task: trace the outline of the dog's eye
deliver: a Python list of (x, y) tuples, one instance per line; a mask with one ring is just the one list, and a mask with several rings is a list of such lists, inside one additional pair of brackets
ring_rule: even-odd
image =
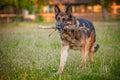
[(58, 17), (57, 20), (60, 20), (60, 17)]
[(63, 18), (63, 22), (64, 21), (67, 19)]

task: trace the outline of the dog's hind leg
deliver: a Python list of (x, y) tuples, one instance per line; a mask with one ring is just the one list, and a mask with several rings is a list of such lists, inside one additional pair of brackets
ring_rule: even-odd
[(82, 38), (81, 43), (82, 44), (80, 48), (80, 49), (82, 57), (82, 60), (81, 65), (82, 63), (81, 67), (84, 68), (86, 67), (86, 60), (88, 53), (86, 50), (87, 50), (86, 46), (87, 48), (86, 43), (87, 43), (86, 40), (86, 35), (84, 33), (82, 37), (81, 40)]
[(63, 73), (62, 72), (63, 70), (67, 59), (68, 53), (69, 45), (66, 45), (62, 44), (61, 51), (60, 63), (59, 68), (57, 72), (57, 74)]
[(93, 51), (92, 53), (91, 49), (94, 44), (95, 40), (95, 33), (94, 35), (92, 31), (90, 35), (90, 36), (87, 41), (87, 48), (89, 59), (90, 62), (93, 62)]
[(91, 53), (91, 49), (94, 44), (95, 40), (94, 34), (92, 33), (91, 32), (90, 37), (88, 37), (84, 35), (82, 39), (83, 39), (82, 42), (83, 40), (82, 48), (81, 46), (82, 58), (82, 68), (86, 67), (86, 60), (88, 55), (91, 63), (93, 60), (93, 53)]
[(89, 54), (88, 52), (89, 60), (92, 64), (93, 60), (94, 62), (93, 57), (93, 53), (91, 51)]
[(86, 65), (86, 57), (85, 50), (85, 46), (84, 44), (81, 48), (82, 61), (82, 63), (81, 67), (84, 68)]
[(94, 32), (91, 32), (88, 43), (88, 47), (89, 53), (88, 54), (90, 62), (93, 62), (93, 53), (97, 51), (99, 47), (99, 46), (95, 44), (95, 34), (92, 33)]

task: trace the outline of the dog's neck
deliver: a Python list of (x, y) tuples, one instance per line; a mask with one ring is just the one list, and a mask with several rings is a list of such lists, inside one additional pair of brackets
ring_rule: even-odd
[(76, 26), (80, 26), (80, 24), (78, 20), (76, 20)]
[(73, 23), (71, 23), (77, 26), (81, 25), (80, 24), (78, 20), (73, 16), (72, 19), (73, 17), (72, 21), (73, 19)]

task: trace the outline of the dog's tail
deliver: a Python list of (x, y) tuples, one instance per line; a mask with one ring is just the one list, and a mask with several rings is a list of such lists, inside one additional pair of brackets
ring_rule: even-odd
[(91, 52), (95, 53), (96, 52), (97, 52), (100, 46), (98, 45), (100, 44), (93, 44), (95, 45), (91, 48)]

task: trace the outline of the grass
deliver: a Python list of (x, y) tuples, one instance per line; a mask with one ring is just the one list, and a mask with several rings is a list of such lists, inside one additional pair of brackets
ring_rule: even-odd
[[(100, 47), (99, 51), (94, 55), (94, 63), (90, 64), (88, 60), (86, 69), (82, 70), (80, 67), (81, 63), (81, 56), (79, 51), (76, 51), (70, 50), (67, 62), (63, 73), (59, 75), (53, 76), (53, 75), (57, 70), (59, 65), (60, 53), (59, 55), (60, 49), (60, 40), (59, 35), (57, 31), (49, 38), (48, 36), (51, 31), (52, 33), (52, 30), (41, 30), (36, 27), (39, 24), (37, 23), (24, 22), (20, 23), (16, 23), (6, 24), (0, 25), (0, 80), (120, 80), (120, 23), (118, 22), (94, 22), (97, 35), (97, 43), (99, 43)], [(49, 25), (54, 23), (39, 23), (43, 25)]]

